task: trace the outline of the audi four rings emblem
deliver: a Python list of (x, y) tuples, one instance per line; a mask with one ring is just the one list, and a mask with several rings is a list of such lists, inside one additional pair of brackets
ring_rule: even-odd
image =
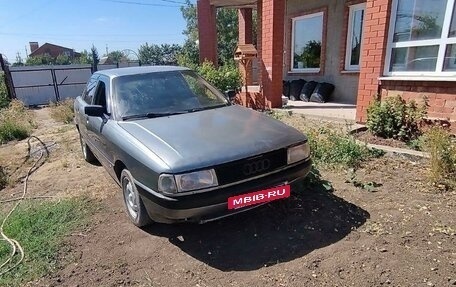
[(264, 159), (260, 160), (245, 164), (243, 167), (243, 174), (247, 176), (250, 175), (256, 174), (266, 170), (270, 168), (270, 160), (268, 159)]

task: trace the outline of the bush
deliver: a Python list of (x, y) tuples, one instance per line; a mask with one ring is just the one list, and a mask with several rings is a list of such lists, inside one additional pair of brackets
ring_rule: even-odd
[(5, 83), (4, 78), (4, 74), (2, 73), (0, 73), (0, 110), (9, 106), (10, 100), (8, 97), (7, 89)]
[(450, 136), (449, 132), (440, 127), (436, 126), (429, 129), (424, 135), (424, 145), (425, 149), (430, 155), (430, 179), (434, 184), (441, 185), (446, 189), (452, 189), (456, 188), (456, 143)]
[(346, 167), (350, 167), (357, 168), (362, 162), (374, 157), (382, 155), (382, 152), (377, 150), (370, 150), (367, 146), (358, 144), (353, 137), (343, 132), (333, 128), (327, 127), (322, 127), (320, 128), (312, 128), (306, 131), (310, 143), (313, 160), (318, 164), (324, 164), (332, 166), (335, 165)]
[(10, 104), (8, 108), (0, 111), (0, 144), (2, 144), (12, 140), (21, 140), (27, 138), (30, 134), (31, 130), (35, 127), (35, 123), (33, 121), (31, 113), (26, 109), (22, 102), (17, 100), (13, 100)]
[(73, 107), (74, 101), (73, 99), (66, 99), (65, 101), (56, 103), (52, 102), (50, 104), (51, 109), (50, 114), (53, 119), (60, 122), (67, 124), (69, 124), (73, 122), (74, 115), (74, 111)]
[(241, 87), (241, 77), (240, 73), (238, 69), (234, 63), (230, 64), (226, 64), (217, 68), (210, 62), (205, 62), (200, 66), (195, 69), (199, 74), (218, 89), (223, 92), (229, 89), (233, 89)]
[(389, 97), (382, 101), (377, 99), (368, 106), (367, 113), (367, 121), (366, 126), (372, 134), (385, 138), (392, 138), (404, 141), (409, 141), (418, 138), (422, 133), (420, 129), (420, 125), (427, 114), (427, 109), (426, 104), (419, 105), (413, 100), (407, 103), (399, 96), (394, 97)]

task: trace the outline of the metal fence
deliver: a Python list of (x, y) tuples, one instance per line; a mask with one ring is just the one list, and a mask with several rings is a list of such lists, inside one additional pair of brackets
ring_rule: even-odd
[(39, 66), (11, 67), (10, 70), (13, 87), (17, 98), (29, 106), (40, 105), (45, 105), (51, 102), (56, 102), (70, 98), (74, 98), (81, 94), (86, 84), (92, 73), (91, 65), (66, 65), (64, 66)]

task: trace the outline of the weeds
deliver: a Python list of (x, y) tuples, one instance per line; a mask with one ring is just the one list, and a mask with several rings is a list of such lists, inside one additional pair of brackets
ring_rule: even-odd
[(50, 114), (53, 119), (60, 122), (67, 124), (73, 123), (74, 113), (73, 107), (74, 101), (73, 99), (66, 99), (65, 101), (56, 103), (52, 102), (50, 104), (51, 109)]
[(404, 141), (409, 141), (418, 138), (421, 134), (420, 125), (427, 114), (427, 108), (426, 104), (419, 105), (414, 101), (405, 102), (400, 96), (395, 97), (389, 97), (381, 101), (377, 99), (369, 105), (367, 112), (367, 121), (366, 126), (372, 134), (385, 138), (392, 138)]
[(13, 100), (9, 105), (9, 107), (0, 111), (0, 144), (5, 143), (12, 140), (21, 140), (27, 138), (30, 134), (32, 129), (36, 127), (32, 115), (26, 108), (23, 103), (17, 100)]
[(6, 172), (5, 167), (4, 169), (1, 165), (0, 168), (0, 190), (1, 190), (8, 185), (8, 176)]
[[(56, 266), (59, 247), (61, 247), (63, 238), (73, 229), (82, 224), (92, 207), (90, 201), (82, 199), (69, 199), (58, 202), (54, 202), (48, 201), (40, 203), (32, 203), (21, 205), (9, 219), (5, 227), (5, 233), (9, 236), (18, 240), (24, 248), (26, 255), (25, 261), (15, 269), (0, 278), (0, 286), (20, 286), (29, 281), (43, 276), (53, 270)], [(4, 262), (11, 251), (3, 241), (0, 241), (0, 263)]]
[(5, 83), (4, 77), (4, 73), (0, 72), (0, 110), (5, 108), (9, 106), (10, 100), (8, 97), (7, 89)]
[(440, 127), (432, 127), (424, 134), (425, 149), (430, 155), (430, 179), (432, 183), (447, 190), (456, 188), (456, 142), (451, 139), (450, 133)]
[(383, 153), (377, 150), (372, 150), (363, 145), (358, 144), (352, 136), (339, 130), (324, 126), (319, 128), (311, 128), (306, 132), (309, 138), (309, 142), (311, 147), (312, 157), (317, 164), (325, 164), (331, 166), (353, 167), (354, 168), (358, 167), (362, 162), (371, 158), (381, 156)]

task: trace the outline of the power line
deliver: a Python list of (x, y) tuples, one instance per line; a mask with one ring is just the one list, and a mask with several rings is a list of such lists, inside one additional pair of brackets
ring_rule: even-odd
[[(133, 5), (147, 6), (164, 7), (181, 7), (181, 5), (174, 5), (162, 4), (152, 3), (134, 2), (118, 0), (99, 0), (99, 1), (115, 3)], [(170, 0), (159, 0), (162, 1), (167, 2), (180, 4), (184, 5), (187, 3)]]

